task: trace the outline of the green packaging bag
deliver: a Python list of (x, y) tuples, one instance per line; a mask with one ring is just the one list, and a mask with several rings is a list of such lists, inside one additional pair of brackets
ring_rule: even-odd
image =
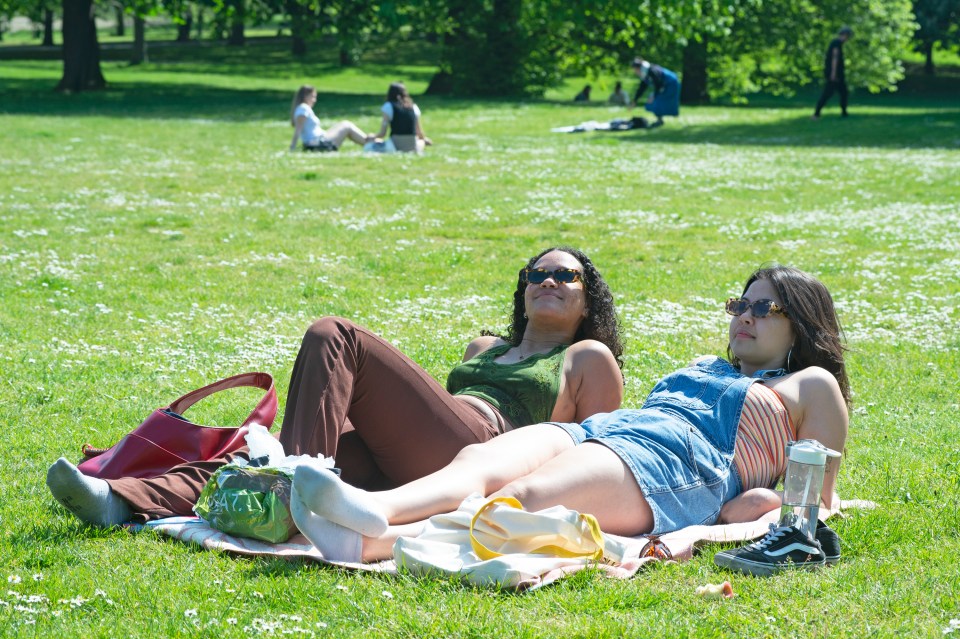
[(215, 472), (202, 491), (194, 508), (195, 513), (208, 522), (210, 526), (228, 534), (252, 538), (272, 543), (282, 543), (298, 531), (290, 512), (290, 495), (294, 468), (254, 467), (243, 462), (224, 465)]

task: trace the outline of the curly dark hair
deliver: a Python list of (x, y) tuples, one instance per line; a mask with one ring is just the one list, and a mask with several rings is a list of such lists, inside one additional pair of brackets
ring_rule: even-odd
[[(620, 323), (616, 313), (613, 297), (608, 285), (587, 255), (581, 251), (567, 246), (559, 246), (545, 249), (530, 259), (524, 268), (532, 268), (542, 256), (552, 251), (562, 251), (576, 258), (583, 267), (581, 278), (584, 287), (588, 314), (579, 327), (573, 341), (577, 342), (586, 339), (594, 339), (606, 345), (612, 353), (620, 368), (623, 368), (623, 346)], [(518, 273), (517, 287), (514, 293), (512, 322), (504, 336), (485, 330), (483, 334), (497, 336), (514, 346), (519, 346), (528, 322), (525, 312), (525, 302), (524, 298), (527, 285), (521, 269)]]
[[(787, 361), (787, 372), (794, 372), (812, 366), (819, 366), (830, 372), (837, 380), (843, 397), (849, 407), (851, 403), (851, 393), (843, 355), (847, 349), (843, 344), (842, 331), (832, 298), (826, 286), (816, 278), (796, 268), (779, 265), (774, 265), (756, 270), (748, 279), (743, 289), (745, 293), (751, 284), (758, 280), (767, 280), (773, 286), (784, 305), (795, 336)], [(728, 344), (727, 355), (732, 364), (740, 366)]]

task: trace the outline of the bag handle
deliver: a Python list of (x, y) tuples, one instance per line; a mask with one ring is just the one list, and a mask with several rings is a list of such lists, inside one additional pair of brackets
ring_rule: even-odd
[(258, 423), (270, 429), (276, 416), (278, 403), (274, 382), (272, 376), (263, 372), (252, 372), (235, 375), (218, 381), (188, 393), (179, 398), (170, 404), (169, 409), (181, 415), (191, 406), (197, 402), (217, 392), (239, 387), (253, 387), (262, 389), (267, 392), (241, 426), (247, 426), (253, 423)]
[[(592, 540), (597, 545), (597, 550), (590, 552), (577, 552), (549, 544), (527, 551), (533, 554), (542, 554), (567, 558), (585, 557), (599, 561), (603, 558), (604, 546), (604, 540), (599, 524), (594, 516), (589, 514), (578, 513), (579, 519), (586, 524)], [(498, 504), (503, 504), (523, 511), (523, 506), (515, 497), (497, 497), (489, 500), (478, 510), (471, 520), (469, 532), (472, 549), (481, 560), (490, 560), (504, 555), (487, 547), (476, 538), (474, 532), (475, 524), (485, 511)]]

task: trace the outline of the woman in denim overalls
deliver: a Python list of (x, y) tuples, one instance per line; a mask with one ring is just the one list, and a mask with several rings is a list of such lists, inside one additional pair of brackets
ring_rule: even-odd
[[(660, 380), (641, 407), (594, 415), (580, 424), (546, 423), (519, 428), (484, 444), (468, 446), (445, 469), (394, 490), (368, 493), (340, 482), (333, 474), (305, 467), (298, 471), (293, 485), (303, 506), (297, 524), (326, 556), (338, 557), (330, 539), (352, 549), (338, 558), (373, 560), (391, 556), (392, 542), (399, 536), (415, 536), (428, 516), (453, 510), (471, 493), (517, 498), (529, 511), (560, 505), (595, 516), (604, 531), (622, 535), (663, 534), (689, 525), (751, 520), (779, 506), (779, 495), (765, 488), (744, 492), (732, 464), (743, 402), (752, 383), (761, 382), (777, 392), (800, 439), (816, 439), (833, 450), (842, 450), (847, 436), (849, 392), (839, 325), (830, 294), (821, 282), (797, 269), (777, 266), (757, 271), (748, 280), (741, 298), (727, 302), (730, 319), (728, 359), (705, 358)], [(832, 506), (839, 460), (828, 463), (823, 489), (825, 506)]]

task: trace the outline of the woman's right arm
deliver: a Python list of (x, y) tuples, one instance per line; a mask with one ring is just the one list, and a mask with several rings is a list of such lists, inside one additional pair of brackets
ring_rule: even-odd
[(619, 408), (623, 398), (624, 386), (622, 373), (610, 349), (604, 344), (596, 340), (586, 339), (571, 345), (568, 349), (565, 357), (563, 377), (559, 394), (550, 421), (573, 422), (581, 422), (594, 414), (611, 412)]

